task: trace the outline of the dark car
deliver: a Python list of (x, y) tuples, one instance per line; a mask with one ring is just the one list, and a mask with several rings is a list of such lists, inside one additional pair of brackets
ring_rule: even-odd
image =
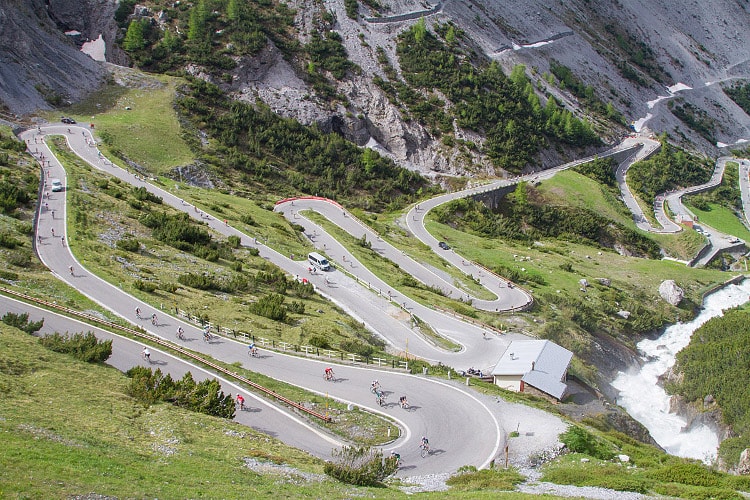
[(442, 241), (441, 240), (438, 244), (438, 245), (441, 249), (448, 250), (450, 249), (450, 246), (446, 243)]
[(68, 117), (63, 117), (62, 119), (61, 117), (61, 122), (67, 124), (74, 124), (77, 122), (73, 119)]

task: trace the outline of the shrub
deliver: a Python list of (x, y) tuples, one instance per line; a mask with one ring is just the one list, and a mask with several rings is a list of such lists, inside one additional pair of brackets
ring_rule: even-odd
[(157, 204), (162, 204), (162, 198), (150, 192), (144, 187), (132, 187), (132, 192), (133, 196), (136, 200), (143, 201), (148, 201)]
[(291, 303), (286, 306), (288, 311), (291, 313), (296, 314), (304, 314), (305, 310), (305, 304), (299, 301), (292, 301)]
[(247, 249), (248, 254), (252, 256), (258, 256), (259, 254), (259, 249), (254, 247), (252, 247)]
[(241, 238), (238, 236), (234, 235), (230, 235), (227, 239), (227, 245), (232, 248), (239, 248), (241, 245)]
[(126, 251), (133, 252), (137, 252), (140, 248), (140, 242), (136, 238), (130, 237), (119, 239), (116, 243), (117, 248)]
[(656, 480), (664, 482), (672, 482), (695, 486), (710, 487), (714, 487), (721, 486), (722, 478), (720, 474), (710, 470), (701, 464), (694, 462), (682, 462), (676, 461), (657, 469), (648, 472), (648, 476)]
[(251, 304), (249, 309), (251, 313), (271, 319), (275, 321), (285, 321), (287, 317), (287, 309), (282, 306), (285, 299), (283, 295), (272, 293), (259, 298), (257, 302)]
[(214, 288), (214, 283), (212, 278), (208, 275), (191, 273), (187, 273), (179, 276), (177, 281), (182, 285), (187, 286), (198, 289), (205, 290), (209, 289)]
[(243, 265), (241, 261), (235, 261), (230, 264), (230, 268), (234, 271), (237, 272), (241, 272), (243, 268)]
[(251, 226), (257, 226), (257, 224), (255, 220), (249, 215), (242, 215), (240, 219), (241, 222)]
[(195, 382), (190, 372), (186, 373), (180, 381), (174, 381), (169, 374), (164, 375), (159, 368), (154, 372), (149, 368), (138, 366), (130, 369), (125, 373), (132, 379), (128, 385), (128, 394), (147, 405), (159, 401), (164, 401), (194, 411), (223, 418), (234, 418), (235, 412), (235, 402), (231, 395), (225, 396), (218, 381), (214, 379), (206, 379), (199, 383)]
[(62, 335), (56, 332), (52, 335), (48, 335), (40, 338), (40, 343), (45, 347), (55, 352), (69, 354), (82, 361), (93, 363), (101, 363), (107, 360), (112, 354), (112, 340), (99, 341), (92, 332)]
[(156, 284), (138, 279), (134, 281), (134, 286), (137, 290), (144, 291), (148, 293), (154, 292), (158, 286)]
[(318, 335), (314, 335), (309, 339), (308, 343), (312, 346), (319, 348), (327, 349), (330, 348), (330, 344), (326, 338)]
[(454, 489), (464, 491), (484, 490), (488, 489), (495, 490), (513, 490), (515, 485), (524, 481), (524, 477), (516, 471), (512, 469), (505, 470), (491, 469), (469, 471), (455, 475), (445, 482)]
[(340, 349), (347, 352), (357, 354), (361, 356), (367, 357), (371, 356), (375, 349), (371, 346), (362, 342), (355, 340), (349, 339), (341, 342), (340, 345)]
[(567, 447), (571, 451), (575, 453), (580, 453), (604, 460), (610, 460), (614, 455), (613, 451), (609, 449), (608, 445), (583, 428), (578, 426), (573, 425), (564, 433), (560, 436), (561, 440)]
[(14, 238), (8, 233), (2, 232), (4, 233), (0, 233), (0, 246), (5, 248), (12, 249), (18, 246), (22, 246), (23, 243), (21, 241)]
[(384, 459), (381, 450), (364, 447), (353, 447), (345, 446), (340, 450), (333, 450), (335, 461), (324, 464), (324, 472), (330, 476), (342, 482), (359, 486), (380, 486), (383, 480), (395, 471), (397, 467), (396, 459), (391, 457)]
[(0, 279), (6, 280), (9, 281), (15, 281), (19, 279), (19, 275), (16, 273), (8, 271), (2, 270), (0, 270)]
[(180, 288), (177, 284), (173, 283), (163, 283), (158, 287), (162, 290), (169, 293), (174, 293)]
[(17, 314), (9, 312), (0, 318), (3, 323), (21, 330), (27, 333), (32, 334), (40, 330), (44, 323), (44, 319), (35, 322), (29, 321), (29, 313), (21, 313)]

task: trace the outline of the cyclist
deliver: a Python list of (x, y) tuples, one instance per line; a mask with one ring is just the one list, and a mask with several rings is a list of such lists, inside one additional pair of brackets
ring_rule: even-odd
[(257, 357), (258, 353), (258, 351), (254, 343), (252, 343), (248, 345), (248, 348), (250, 356)]
[(157, 326), (158, 323), (157, 316), (155, 313), (153, 313), (151, 319), (151, 321), (152, 325)]
[(395, 459), (396, 465), (397, 468), (400, 464), (401, 457), (400, 454), (394, 451), (392, 451), (391, 454), (391, 458)]
[(240, 410), (244, 410), (244, 397), (240, 394), (238, 394), (237, 397), (237, 402), (240, 408)]
[(328, 380), (333, 380), (334, 374), (334, 373), (331, 367), (326, 367), (325, 370), (325, 379)]
[(180, 326), (178, 326), (177, 330), (177, 334), (176, 334), (179, 339), (184, 340), (184, 331), (182, 327)]
[(378, 394), (380, 386), (379, 381), (374, 379), (371, 385), (371, 392), (375, 394)]
[(204, 342), (205, 341), (207, 341), (211, 339), (212, 338), (210, 332), (210, 327), (209, 325), (205, 325), (203, 331)]
[(424, 435), (421, 439), (421, 443), (420, 446), (429, 451), (429, 442), (427, 437), (425, 436)]
[(399, 403), (402, 408), (408, 408), (409, 406), (409, 404), (406, 396), (401, 396), (399, 399)]
[(136, 307), (135, 310), (136, 316), (139, 320), (141, 317), (141, 311), (139, 307)]
[(146, 347), (144, 346), (142, 353), (143, 358), (149, 362), (150, 363), (151, 363), (150, 356), (150, 350)]

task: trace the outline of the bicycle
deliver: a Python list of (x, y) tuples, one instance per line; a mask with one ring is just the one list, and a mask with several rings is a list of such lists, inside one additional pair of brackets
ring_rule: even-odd
[(203, 338), (204, 342), (208, 342), (213, 339), (213, 337), (208, 331), (204, 331), (203, 334)]
[(384, 406), (386, 402), (386, 396), (382, 393), (376, 393), (376, 403), (380, 405), (380, 406)]
[(255, 346), (248, 346), (248, 353), (249, 357), (259, 357), (258, 350)]
[(427, 444), (421, 443), (419, 447), (420, 451), (420, 455), (423, 459), (424, 458), (430, 453), (430, 449), (429, 444)]
[(324, 375), (324, 379), (325, 381), (336, 382), (335, 375), (332, 371), (329, 372), (325, 372)]
[(150, 356), (151, 353), (150, 352), (147, 348), (144, 348), (141, 354), (142, 354), (142, 358), (148, 362), (150, 365), (152, 362)]
[(180, 327), (178, 327), (176, 335), (178, 339), (183, 340), (185, 340), (184, 334), (184, 330)]

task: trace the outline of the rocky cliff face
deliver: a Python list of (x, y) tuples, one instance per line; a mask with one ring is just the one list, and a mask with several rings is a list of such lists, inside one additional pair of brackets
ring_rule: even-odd
[(95, 23), (97, 18), (107, 16), (106, 4), (114, 5), (113, 0), (84, 2), (55, 0), (6, 0), (0, 4), (0, 102), (7, 112), (21, 115), (82, 99), (86, 94), (98, 88), (106, 78), (106, 68), (81, 52), (75, 42), (74, 36), (67, 36), (64, 32), (80, 28), (86, 30), (86, 24)]

